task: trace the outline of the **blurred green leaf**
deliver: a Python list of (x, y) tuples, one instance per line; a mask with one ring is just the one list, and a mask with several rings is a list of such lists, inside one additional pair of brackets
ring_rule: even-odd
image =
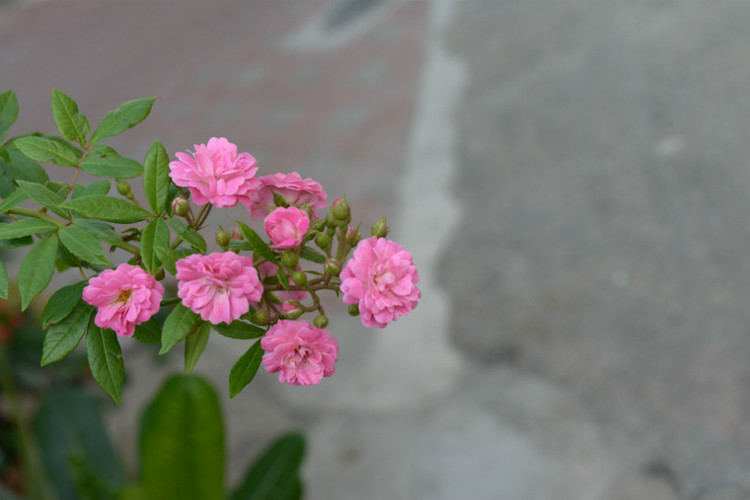
[(4, 265), (0, 261), (0, 299), (8, 299), (8, 293), (9, 283), (7, 271)]
[(42, 313), (42, 327), (46, 329), (51, 324), (60, 322), (68, 316), (82, 299), (82, 290), (87, 285), (87, 281), (81, 281), (73, 284), (65, 286), (57, 290), (50, 298)]
[(7, 90), (7, 91), (0, 93), (0, 142), (4, 141), (8, 131), (17, 118), (18, 114), (18, 103), (17, 98), (13, 90)]
[(111, 265), (99, 242), (85, 231), (81, 229), (71, 226), (64, 226), (59, 229), (58, 234), (59, 238), (62, 243), (71, 253), (84, 261), (97, 265)]
[(187, 336), (185, 340), (184, 356), (185, 368), (185, 372), (188, 376), (192, 371), (206, 347), (210, 334), (211, 324), (207, 322), (203, 322), (198, 328)]
[(237, 222), (248, 243), (252, 246), (253, 252), (263, 257), (270, 262), (278, 264), (278, 256), (260, 237), (257, 233), (242, 222)]
[(100, 145), (92, 147), (92, 153), (87, 156), (81, 164), (81, 169), (90, 174), (95, 176), (111, 178), (131, 178), (139, 176), (143, 174), (143, 166), (138, 162), (132, 159), (121, 156), (108, 146)]
[(154, 252), (159, 260), (168, 272), (174, 276), (176, 273), (175, 263), (183, 257), (175, 250), (163, 245), (154, 245)]
[(56, 255), (58, 243), (57, 235), (51, 235), (35, 243), (37, 244), (30, 250), (24, 258), (21, 264), (18, 276), (18, 286), (22, 301), (22, 311), (27, 308), (31, 299), (45, 289), (49, 282), (54, 272)]
[(123, 242), (121, 237), (115, 233), (112, 227), (105, 223), (97, 221), (92, 221), (81, 219), (76, 219), (74, 222), (74, 226), (84, 230), (89, 233), (95, 238), (100, 241), (112, 245), (117, 245)]
[(32, 160), (39, 162), (50, 162), (60, 166), (71, 167), (78, 167), (78, 160), (82, 157), (83, 152), (74, 146), (61, 140), (56, 140), (51, 137), (28, 136), (14, 140), (14, 145), (25, 155)]
[(326, 256), (323, 254), (311, 248), (305, 246), (301, 248), (300, 257), (309, 261), (319, 264), (324, 264), (326, 260)]
[(20, 220), (6, 224), (0, 224), (0, 239), (10, 239), (40, 233), (53, 231), (60, 227), (55, 223), (45, 220), (29, 218)]
[(5, 212), (13, 208), (22, 203), (28, 199), (28, 195), (23, 189), (17, 189), (10, 194), (10, 195), (6, 197), (0, 205), (0, 213)]
[(149, 114), (155, 98), (149, 97), (126, 102), (121, 105), (115, 110), (108, 112), (98, 125), (91, 139), (91, 144), (96, 143), (119, 134), (143, 121)]
[(74, 308), (71, 313), (59, 322), (49, 327), (45, 336), (44, 341), (41, 362), (42, 366), (61, 360), (66, 356), (78, 345), (86, 330), (93, 311), (92, 307), (82, 301), (80, 301)]
[(102, 180), (94, 182), (88, 186), (85, 186), (83, 190), (79, 196), (104, 195), (108, 194), (110, 190), (111, 186), (111, 181), (107, 180)]
[(170, 181), (169, 174), (169, 157), (163, 145), (159, 141), (155, 141), (149, 150), (144, 161), (144, 174), (143, 181), (145, 196), (154, 214), (161, 214), (166, 208)]
[(196, 314), (181, 304), (176, 304), (174, 308), (166, 318), (162, 331), (162, 347), (159, 354), (164, 354), (192, 332), (197, 329), (201, 322), (200, 316)]
[(87, 120), (85, 116), (79, 113), (77, 105), (73, 99), (57, 89), (52, 89), (52, 95), (51, 102), (53, 117), (58, 129), (63, 137), (70, 141), (75, 141), (85, 147), (90, 128)]
[(166, 223), (160, 218), (156, 218), (151, 220), (143, 230), (141, 236), (140, 250), (143, 263), (147, 271), (154, 274), (160, 265), (160, 260), (154, 250), (155, 246), (160, 246), (169, 247), (169, 229)]
[(113, 399), (119, 405), (124, 376), (124, 364), (121, 349), (115, 332), (109, 329), (102, 329), (91, 320), (86, 336), (86, 345), (87, 355), (92, 374), (96, 381)]
[(136, 325), (134, 337), (141, 342), (152, 344), (156, 344), (161, 343), (161, 331), (158, 322), (152, 318), (143, 323)]
[(64, 198), (54, 191), (43, 185), (38, 183), (18, 180), (17, 182), (20, 188), (23, 189), (30, 198), (40, 205), (51, 210), (62, 217), (67, 217), (66, 212), (59, 207)]
[(80, 213), (83, 217), (119, 223), (130, 223), (144, 220), (151, 216), (149, 212), (142, 208), (130, 202), (121, 199), (103, 195), (93, 195), (89, 196), (83, 196), (74, 200), (69, 200), (60, 204), (59, 207), (74, 210)]
[(236, 395), (247, 385), (251, 382), (257, 372), (261, 362), (262, 356), (264, 352), (261, 347), (261, 343), (258, 341), (253, 344), (238, 360), (231, 369), (229, 380), (230, 394), (230, 399)]
[(207, 246), (203, 237), (194, 229), (185, 224), (182, 220), (173, 217), (168, 219), (169, 224), (178, 235), (186, 242), (201, 252), (206, 252)]
[(225, 465), (224, 430), (221, 411), (216, 393), (205, 380), (194, 375), (188, 376), (175, 375), (169, 378), (144, 413), (141, 424), (140, 445), (141, 480), (144, 500), (220, 500), (224, 498), (223, 488)]
[(266, 332), (264, 329), (239, 320), (235, 320), (230, 324), (221, 323), (217, 325), (212, 325), (212, 328), (222, 335), (230, 338), (239, 339), (251, 339), (263, 336)]
[(275, 440), (264, 452), (259, 459), (252, 464), (248, 470), (243, 481), (237, 489), (230, 495), (229, 500), (300, 500), (302, 491), (300, 476), (300, 468), (305, 452), (305, 441), (303, 435), (296, 433), (289, 433)]

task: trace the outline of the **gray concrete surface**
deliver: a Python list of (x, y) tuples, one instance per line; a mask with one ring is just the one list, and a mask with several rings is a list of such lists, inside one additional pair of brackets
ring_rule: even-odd
[[(301, 425), (312, 443), (305, 469), (308, 499), (623, 500), (742, 500), (750, 497), (750, 308), (750, 225), (750, 5), (746, 1), (528, 0), (311, 1), (307, 2), (128, 2), (65, 1), (0, 5), (0, 71), (3, 87), (15, 88), (21, 99), (20, 127), (52, 131), (47, 101), (52, 86), (76, 97), (92, 120), (120, 101), (146, 95), (160, 96), (151, 119), (112, 144), (138, 158), (157, 137), (173, 152), (223, 134), (259, 158), (262, 173), (297, 170), (355, 201), (355, 215), (368, 222), (387, 214), (397, 240), (413, 252), (422, 276), (423, 301), (414, 313), (381, 332), (368, 330), (346, 316), (343, 306), (334, 309), (330, 328), (342, 345), (337, 374), (317, 387), (302, 389), (279, 385), (273, 376), (260, 376), (239, 398), (225, 400), (233, 478), (274, 433)], [(163, 375), (181, 365), (177, 356), (157, 365), (148, 349), (127, 345), (125, 352), (130, 381), (121, 407), (109, 422), (131, 459), (135, 418)], [(197, 368), (226, 393), (226, 377), (241, 343), (215, 337)]]

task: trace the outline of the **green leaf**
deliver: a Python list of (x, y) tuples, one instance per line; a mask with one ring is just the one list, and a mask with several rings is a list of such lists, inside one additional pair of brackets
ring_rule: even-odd
[(41, 363), (42, 366), (61, 360), (71, 352), (79, 343), (84, 334), (89, 323), (89, 320), (93, 312), (93, 308), (82, 301), (79, 302), (70, 314), (58, 323), (49, 327), (44, 339)]
[(309, 261), (319, 264), (324, 264), (326, 261), (326, 256), (319, 252), (311, 248), (305, 246), (301, 248), (300, 257)]
[(119, 134), (143, 121), (149, 115), (155, 97), (149, 97), (126, 102), (121, 105), (115, 110), (108, 112), (98, 125), (91, 139), (91, 144), (100, 142), (108, 138)]
[[(58, 388), (47, 393), (34, 418), (33, 427), (46, 478), (55, 491), (51, 498), (87, 500), (113, 500), (112, 493), (121, 488), (124, 482), (124, 472), (118, 456), (109, 438), (95, 400), (81, 389), (70, 389)], [(88, 492), (81, 491), (80, 470), (85, 469), (87, 475), (96, 478), (96, 484), (88, 483)], [(96, 496), (90, 490), (95, 488)]]
[(25, 236), (27, 237), (16, 238), (8, 240), (0, 240), (0, 249), (10, 249), (15, 248), (32, 245), (35, 242), (31, 236)]
[(22, 203), (28, 199), (28, 195), (25, 191), (21, 189), (17, 189), (4, 199), (2, 203), (0, 203), (0, 213), (3, 213), (13, 208)]
[(94, 182), (88, 186), (84, 187), (83, 191), (81, 192), (79, 196), (104, 195), (108, 194), (111, 187), (111, 181), (107, 180), (102, 180)]
[(67, 317), (81, 300), (83, 288), (87, 285), (87, 281), (80, 281), (80, 282), (60, 288), (51, 296), (42, 313), (42, 327), (46, 329), (51, 324), (58, 323)]
[(224, 493), (225, 455), (223, 418), (216, 393), (205, 380), (194, 375), (190, 376), (175, 375), (169, 378), (146, 410), (141, 421), (140, 446), (141, 481), (144, 500), (220, 500), (225, 498)]
[(5, 240), (40, 233), (48, 232), (56, 230), (59, 226), (52, 222), (45, 220), (29, 218), (30, 219), (24, 219), (9, 223), (0, 224), (0, 239)]
[(229, 244), (229, 248), (233, 250), (248, 251), (252, 251), (252, 247), (248, 242), (239, 240), (231, 240)]
[(44, 184), (50, 179), (43, 168), (16, 149), (9, 149), (16, 147), (11, 143), (8, 148), (0, 148), (0, 175), (2, 175), (3, 181), (13, 182), (17, 180), (24, 180)]
[(287, 274), (284, 269), (283, 270), (280, 266), (277, 270), (276, 275), (280, 283), (284, 289), (284, 290), (289, 291), (290, 288), (289, 281)]
[(9, 281), (7, 271), (4, 265), (0, 261), (0, 299), (7, 299), (8, 295)]
[(177, 304), (167, 317), (162, 330), (162, 347), (159, 354), (165, 354), (180, 341), (186, 337), (200, 326), (201, 322), (200, 316), (196, 314), (181, 304)]
[(278, 264), (278, 256), (260, 237), (257, 233), (242, 222), (237, 222), (240, 228), (247, 241), (251, 246), (254, 252), (271, 262)]
[(160, 218), (156, 218), (151, 220), (143, 230), (141, 237), (140, 251), (143, 263), (147, 271), (153, 274), (160, 267), (160, 262), (157, 255), (154, 251), (155, 246), (169, 247), (169, 229), (166, 223)]
[(70, 141), (75, 141), (85, 147), (90, 129), (88, 122), (85, 116), (79, 113), (77, 105), (73, 99), (57, 89), (53, 89), (51, 102), (53, 117), (58, 129), (63, 137)]
[(261, 337), (267, 332), (264, 329), (239, 320), (235, 320), (230, 324), (221, 323), (217, 325), (212, 325), (212, 328), (220, 334), (229, 338), (238, 339), (251, 339)]
[(186, 242), (201, 252), (206, 252), (207, 246), (203, 237), (194, 229), (190, 227), (181, 220), (176, 218), (170, 218), (168, 221), (170, 225), (179, 236)]
[(65, 199), (56, 192), (41, 184), (20, 180), (16, 182), (26, 193), (34, 201), (40, 205), (53, 211), (64, 218), (66, 215), (64, 211), (60, 210), (59, 205)]
[(143, 166), (138, 162), (132, 159), (121, 156), (107, 146), (99, 145), (94, 147), (92, 153), (85, 158), (81, 164), (81, 169), (90, 174), (95, 176), (111, 178), (130, 178), (139, 176), (143, 174)]
[(154, 245), (154, 252), (159, 260), (167, 271), (174, 276), (176, 273), (175, 263), (183, 257), (177, 251), (166, 246)]
[(259, 368), (263, 353), (260, 342), (255, 342), (238, 360), (231, 369), (229, 380), (230, 392), (230, 399), (236, 395), (247, 385), (251, 382)]
[(78, 160), (82, 157), (83, 153), (80, 149), (61, 140), (56, 140), (50, 137), (27, 136), (14, 141), (15, 146), (25, 155), (32, 160), (39, 162), (50, 162), (60, 166), (73, 167), (78, 167)]
[(136, 325), (135, 330), (134, 337), (141, 342), (152, 344), (156, 344), (161, 343), (161, 331), (158, 322), (153, 318), (152, 318), (143, 323)]
[(98, 241), (84, 230), (75, 227), (67, 226), (59, 228), (58, 235), (60, 240), (67, 249), (74, 255), (87, 262), (97, 265), (109, 265), (111, 264)]
[(89, 233), (95, 238), (100, 241), (112, 245), (117, 245), (122, 243), (122, 238), (114, 232), (113, 228), (106, 223), (95, 221), (90, 221), (82, 219), (76, 219), (73, 224), (79, 228), (84, 230)]
[(209, 322), (204, 322), (185, 339), (184, 357), (185, 367), (185, 372), (188, 376), (192, 371), (198, 361), (206, 346), (210, 335), (211, 325)]
[(151, 216), (148, 211), (132, 203), (122, 199), (103, 195), (92, 195), (78, 198), (74, 200), (69, 200), (60, 204), (59, 207), (74, 210), (82, 215), (83, 217), (119, 223), (130, 223), (144, 220)]
[(229, 496), (229, 500), (298, 500), (301, 496), (300, 467), (305, 455), (305, 439), (300, 433), (288, 433), (275, 440), (251, 466), (248, 470), (243, 481), (235, 491)]
[(161, 214), (166, 208), (170, 181), (169, 174), (169, 157), (163, 145), (159, 141), (155, 141), (149, 150), (144, 161), (144, 174), (143, 181), (145, 196), (154, 214)]
[(15, 121), (18, 115), (18, 103), (17, 98), (13, 90), (7, 90), (7, 91), (0, 93), (0, 142), (4, 141), (8, 131), (11, 126)]
[(124, 366), (121, 349), (114, 330), (100, 328), (91, 321), (86, 336), (86, 343), (87, 355), (92, 374), (97, 383), (113, 398), (117, 405), (119, 405), (124, 375)]
[(30, 250), (24, 258), (21, 264), (18, 277), (18, 287), (20, 292), (22, 303), (22, 311), (27, 308), (31, 299), (44, 290), (50, 281), (55, 269), (55, 261), (58, 243), (58, 239), (55, 235), (51, 235), (35, 243), (37, 244)]

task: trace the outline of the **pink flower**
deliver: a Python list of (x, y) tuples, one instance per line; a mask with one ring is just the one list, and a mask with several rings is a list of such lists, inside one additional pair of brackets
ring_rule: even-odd
[(289, 174), (278, 173), (273, 175), (259, 177), (260, 187), (252, 194), (248, 207), (251, 217), (255, 220), (259, 220), (265, 217), (269, 211), (275, 208), (274, 193), (283, 197), (289, 205), (300, 207), (304, 204), (308, 205), (313, 211), (326, 206), (327, 195), (319, 183), (311, 179), (302, 179), (299, 173), (295, 172)]
[[(307, 293), (303, 291), (299, 291), (289, 290), (291, 291), (280, 290), (272, 293), (282, 304), (281, 308), (283, 312), (289, 312), (296, 307), (292, 302), (303, 302), (307, 297)], [(261, 281), (270, 276), (276, 276), (278, 266), (271, 262), (263, 262), (258, 268)]]
[(251, 258), (238, 255), (231, 251), (223, 253), (214, 253), (207, 255), (195, 254), (179, 260), (176, 263), (178, 286), (178, 294), (184, 305), (212, 324), (230, 323), (249, 311), (250, 304), (258, 302), (262, 296), (263, 288)]
[(339, 346), (337, 342), (327, 331), (309, 324), (305, 321), (280, 320), (271, 328), (261, 340), (261, 347), (267, 353), (263, 355), (264, 366), (269, 373), (279, 372), (279, 380), (293, 385), (306, 386), (319, 383), (323, 377), (328, 377), (334, 374)]
[(180, 152), (175, 153), (179, 161), (170, 162), (170, 176), (176, 185), (188, 188), (195, 202), (200, 205), (211, 203), (216, 206), (234, 208), (239, 201), (247, 206), (251, 194), (259, 185), (259, 181), (254, 176), (257, 170), (255, 158), (247, 153), (237, 154), (237, 146), (225, 139), (212, 137), (207, 144), (194, 145), (196, 153), (188, 154)]
[(98, 308), (95, 318), (95, 324), (103, 328), (110, 328), (120, 336), (132, 337), (136, 325), (148, 320), (159, 310), (164, 288), (156, 279), (140, 267), (123, 263), (114, 270), (108, 269), (91, 279), (82, 292), (83, 300), (89, 304)]
[(286, 208), (280, 207), (272, 211), (266, 218), (264, 222), (264, 228), (272, 243), (271, 247), (275, 249), (284, 249), (293, 248), (297, 246), (302, 242), (302, 238), (309, 228), (310, 222), (308, 214), (303, 210), (293, 207)]
[(419, 280), (418, 272), (412, 261), (412, 255), (395, 242), (374, 236), (360, 241), (355, 249), (352, 257), (340, 274), (342, 282), (340, 288), (344, 294), (343, 301), (348, 304), (358, 304), (362, 324), (368, 327), (376, 326), (382, 328), (388, 323), (409, 312), (416, 307), (417, 301), (422, 295), (416, 284)]

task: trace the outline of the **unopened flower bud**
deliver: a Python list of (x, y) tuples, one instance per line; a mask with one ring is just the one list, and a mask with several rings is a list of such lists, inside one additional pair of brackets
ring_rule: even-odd
[(331, 241), (329, 236), (325, 233), (318, 233), (315, 237), (315, 241), (318, 247), (325, 251), (330, 247)]
[(346, 242), (349, 246), (353, 247), (357, 245), (361, 238), (361, 234), (359, 230), (359, 225), (355, 226), (357, 227), (352, 227), (348, 228), (346, 235)]
[(216, 234), (215, 238), (218, 245), (225, 251), (226, 251), (229, 245), (231, 238), (230, 234), (222, 228)]
[(335, 228), (336, 226), (336, 220), (331, 211), (326, 216), (326, 224), (328, 228)]
[(232, 239), (237, 240), (242, 240), (243, 238), (243, 234), (239, 231), (236, 229), (234, 229), (232, 233)]
[(340, 264), (337, 260), (330, 259), (326, 261), (324, 269), (327, 275), (334, 276), (338, 276), (340, 272)]
[(310, 225), (311, 230), (316, 231), (322, 231), (325, 227), (326, 221), (323, 219), (316, 219), (311, 222), (311, 227)]
[(379, 238), (385, 238), (388, 233), (388, 228), (386, 224), (386, 218), (381, 218), (372, 226), (371, 231), (372, 236), (375, 236)]
[(298, 263), (298, 257), (295, 253), (287, 252), (282, 255), (281, 260), (281, 266), (286, 269), (291, 270), (296, 270)]
[(163, 267), (160, 267), (157, 271), (154, 276), (157, 281), (159, 281), (163, 280), (165, 276), (165, 272)]
[(189, 203), (186, 199), (181, 197), (178, 197), (173, 200), (172, 204), (172, 208), (174, 213), (179, 216), (184, 216), (188, 214), (189, 210)]
[(314, 325), (319, 328), (324, 329), (328, 324), (328, 318), (324, 315), (318, 315), (314, 320)]
[(301, 305), (298, 301), (285, 301), (282, 307), (284, 312), (284, 316), (290, 319), (296, 319), (300, 317), (304, 312)]
[(126, 197), (127, 199), (132, 201), (135, 200), (135, 197), (131, 190), (131, 192), (126, 193)]
[(297, 286), (304, 287), (307, 283), (307, 277), (305, 272), (301, 271), (295, 271), (292, 275), (292, 280)]
[(128, 195), (131, 191), (130, 185), (125, 181), (121, 180), (116, 183), (117, 192), (124, 196)]
[(358, 304), (354, 303), (356, 304), (351, 304), (348, 308), (348, 313), (352, 316), (357, 316), (359, 315), (359, 311)]
[(273, 194), (274, 202), (277, 207), (285, 207), (283, 208), (289, 207), (289, 203), (281, 194), (274, 192)]
[(270, 318), (268, 312), (264, 309), (257, 309), (253, 314), (252, 318), (252, 322), (259, 325), (264, 325), (268, 323)]
[(334, 218), (340, 221), (347, 220), (350, 215), (350, 209), (348, 204), (345, 198), (335, 201), (333, 207), (331, 211)]

